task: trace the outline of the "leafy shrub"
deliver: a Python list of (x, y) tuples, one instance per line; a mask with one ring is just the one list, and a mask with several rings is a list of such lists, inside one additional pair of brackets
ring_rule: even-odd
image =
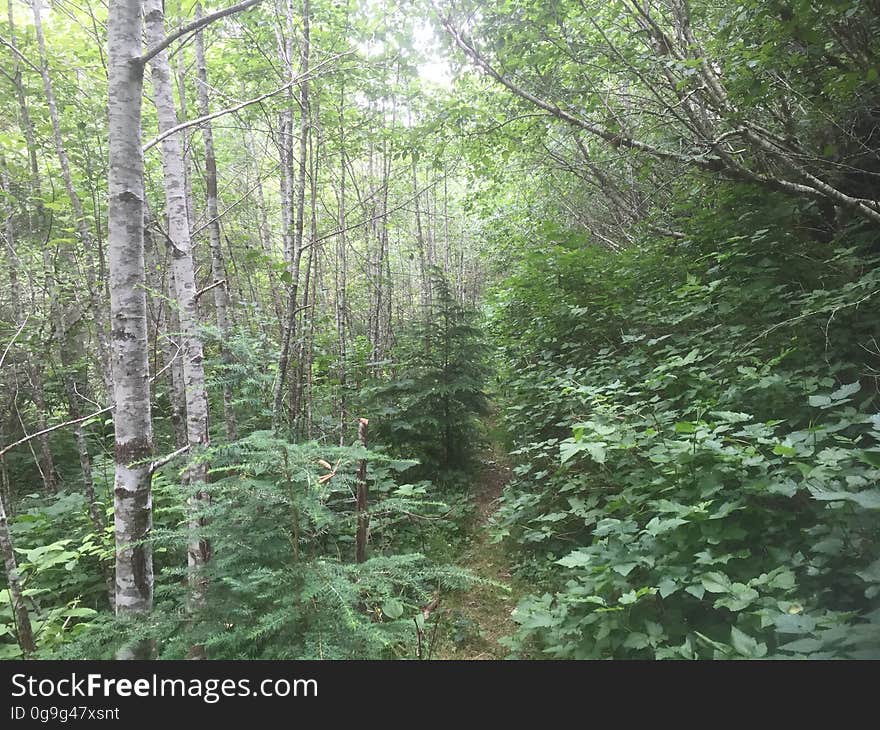
[(515, 653), (567, 658), (630, 657), (674, 658), (791, 656), (858, 657), (880, 655), (880, 557), (877, 522), (880, 433), (872, 376), (880, 356), (872, 337), (880, 323), (868, 300), (880, 290), (875, 261), (859, 248), (859, 231), (850, 232), (851, 247), (831, 247), (796, 235), (797, 226), (768, 200), (749, 200), (747, 188), (731, 189), (751, 215), (720, 215), (717, 208), (694, 220), (689, 239), (675, 247), (656, 244), (617, 256), (563, 246), (525, 259), (495, 299), (495, 327), (506, 356), (508, 381), (507, 421), (520, 461), (497, 523), (498, 538), (514, 541), (523, 551), (523, 568), (544, 590), (525, 599), (514, 613), (520, 629), (509, 643)]

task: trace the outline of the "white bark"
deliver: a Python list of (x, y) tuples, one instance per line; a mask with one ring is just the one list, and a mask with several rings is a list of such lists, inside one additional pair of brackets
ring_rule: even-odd
[[(184, 385), (186, 402), (187, 440), (193, 457), (208, 443), (208, 409), (203, 360), (203, 347), (199, 335), (195, 280), (187, 205), (184, 162), (179, 132), (164, 138), (161, 144), (164, 177), (166, 216), (176, 299), (181, 326)], [(196, 458), (185, 474), (190, 489), (191, 535), (188, 547), (188, 565), (190, 570), (191, 602), (196, 606), (204, 599), (204, 583), (199, 573), (210, 558), (210, 547), (200, 534), (203, 523), (201, 512), (210, 499), (205, 487), (208, 465)], [(160, 133), (173, 129), (178, 123), (173, 94), (172, 76), (167, 51), (161, 49), (150, 61), (154, 100)], [(148, 43), (155, 48), (165, 39), (163, 0), (145, 0), (145, 24)]]
[(110, 393), (112, 377), (110, 371), (110, 349), (104, 323), (104, 313), (98, 295), (98, 286), (92, 252), (96, 247), (81, 200), (74, 185), (69, 160), (62, 136), (59, 112), (49, 71), (45, 40), (42, 28), (41, 11), (41, 0), (32, 0), (36, 36), (40, 55), (40, 71), (52, 126), (54, 144), (61, 168), (63, 183), (73, 210), (77, 229), (82, 243), (86, 266), (86, 274), (89, 291), (89, 299), (94, 319), (99, 346), (99, 360), (105, 387)]
[[(309, 96), (310, 32), (310, 0), (303, 0), (303, 42), (300, 62), (299, 101), (300, 111), (299, 160), (296, 182), (296, 205), (289, 263), (290, 282), (288, 300), (287, 318), (282, 343), (282, 347), (274, 390), (273, 428), (276, 432), (280, 429), (284, 387), (289, 365), (290, 356), (297, 327), (297, 297), (303, 246), (304, 212), (309, 130), (310, 125)], [(287, 202), (293, 203), (292, 168), (289, 173), (287, 190), (283, 190)], [(289, 81), (294, 78), (288, 49), (288, 65)], [(292, 34), (292, 9), (288, 3), (288, 22)], [(292, 162), (292, 156), (283, 160), (282, 167), (286, 166), (288, 160)], [(286, 215), (290, 212), (285, 203), (282, 214)], [(294, 384), (293, 393), (297, 392), (298, 384)], [(283, 151), (290, 156), (290, 147)]]
[[(27, 146), (32, 192), (35, 202), (35, 217), (28, 217), (32, 230), (38, 236), (44, 235), (45, 213), (42, 201), (37, 158), (37, 145), (32, 121), (30, 116), (19, 63), (12, 2), (8, 6), (8, 21), (11, 47), (13, 51), (12, 64), (12, 76), (19, 108), (20, 122)], [(22, 321), (22, 298), (19, 291), (17, 272), (17, 262), (14, 250), (14, 235), (11, 206), (7, 201), (4, 206), (6, 215), (6, 254), (9, 265), (10, 284), (14, 316), (17, 324)], [(27, 376), (32, 387), (32, 398), (37, 410), (37, 429), (42, 430), (46, 425), (46, 407), (41, 369), (34, 360), (32, 352), (27, 348), (25, 365)], [(45, 490), (50, 494), (57, 491), (53, 458), (51, 453), (48, 437), (42, 437), (37, 440), (40, 452), (38, 468), (42, 476)], [(11, 187), (5, 173), (5, 161), (0, 172), (0, 185), (8, 196), (7, 200), (13, 200)]]
[(346, 298), (347, 276), (347, 251), (345, 206), (346, 202), (345, 191), (346, 172), (345, 155), (345, 95), (343, 78), (340, 87), (340, 100), (339, 111), (340, 127), (339, 131), (340, 147), (340, 179), (338, 189), (338, 223), (339, 231), (336, 242), (335, 293), (335, 316), (338, 339), (339, 418), (339, 444), (343, 447), (345, 440), (347, 413), (347, 366), (346, 333), (347, 302)]
[(153, 566), (151, 546), (148, 541), (152, 526), (150, 457), (153, 449), (150, 399), (143, 232), (143, 155), (141, 149), (141, 103), (143, 88), (143, 67), (140, 63), (142, 0), (110, 0), (108, 19), (108, 128), (109, 132), (108, 211), (108, 249), (111, 309), (112, 368), (114, 397), (115, 467), (116, 613), (149, 613), (153, 602)]

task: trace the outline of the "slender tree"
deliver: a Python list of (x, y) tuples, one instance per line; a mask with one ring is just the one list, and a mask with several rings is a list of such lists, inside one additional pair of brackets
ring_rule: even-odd
[[(232, 361), (227, 343), (232, 333), (228, 313), (228, 293), (229, 287), (223, 259), (218, 201), (218, 176), (211, 120), (206, 120), (201, 127), (205, 150), (206, 213), (211, 255), (211, 269), (214, 281), (213, 294), (216, 322), (221, 338), (221, 358), (227, 367)], [(197, 95), (199, 116), (206, 117), (210, 114), (207, 68), (203, 33), (199, 30), (195, 36), (195, 49), (197, 73)], [(236, 421), (231, 389), (228, 383), (228, 378), (224, 378), (223, 391), (224, 417), (227, 440), (233, 441), (236, 437)], [(201, 3), (196, 3), (196, 18), (203, 18)]]
[[(203, 512), (210, 499), (206, 486), (207, 464), (198, 454), (208, 443), (208, 406), (203, 359), (203, 346), (198, 331), (198, 319), (195, 278), (187, 206), (185, 172), (179, 132), (166, 135), (161, 142), (168, 237), (175, 292), (175, 302), (181, 326), (183, 380), (186, 403), (186, 430), (191, 460), (184, 476), (190, 495), (190, 536), (187, 554), (190, 574), (191, 606), (198, 607), (203, 603), (205, 587), (202, 571), (210, 556), (210, 546), (201, 534), (204, 521)], [(161, 49), (150, 61), (152, 82), (160, 134), (164, 134), (177, 127), (178, 121), (173, 95), (172, 76), (167, 51)], [(146, 35), (150, 44), (155, 47), (162, 43), (166, 35), (162, 0), (145, 0), (145, 17)]]
[(143, 64), (141, 58), (142, 0), (110, 0), (108, 26), (108, 130), (109, 136), (108, 201), (108, 261), (109, 265), (115, 445), (115, 466), (116, 612), (121, 614), (150, 612), (153, 601), (153, 559), (149, 540), (152, 524), (151, 478), (150, 460), (153, 452), (153, 440), (150, 397), (144, 259), (143, 207), (144, 197), (141, 122), (143, 83)]

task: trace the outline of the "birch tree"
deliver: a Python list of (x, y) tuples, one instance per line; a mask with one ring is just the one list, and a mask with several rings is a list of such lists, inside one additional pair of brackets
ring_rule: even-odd
[[(200, 573), (210, 557), (210, 546), (200, 535), (203, 522), (202, 512), (210, 500), (206, 487), (207, 463), (199, 458), (199, 453), (208, 443), (208, 407), (203, 360), (203, 346), (198, 331), (198, 317), (195, 279), (187, 204), (185, 168), (179, 132), (164, 136), (161, 144), (170, 264), (174, 280), (175, 302), (181, 326), (183, 381), (186, 404), (186, 429), (191, 461), (185, 472), (185, 481), (190, 494), (190, 535), (187, 553), (192, 603), (197, 607), (204, 599), (204, 584)], [(150, 62), (154, 101), (157, 113), (160, 135), (179, 125), (174, 103), (172, 74), (167, 52), (164, 48), (155, 54)], [(146, 37), (153, 47), (159, 46), (166, 36), (162, 0), (145, 0)]]
[[(295, 343), (298, 310), (297, 306), (298, 285), (303, 248), (303, 242), (308, 144), (308, 139), (310, 124), (309, 101), (310, 25), (310, 0), (303, 0), (303, 40), (300, 59), (299, 105), (300, 109), (299, 156), (295, 186), (295, 208), (289, 265), (289, 290), (285, 324), (273, 398), (274, 404), (273, 428), (277, 431), (281, 426), (284, 390), (288, 375), (291, 351)], [(294, 185), (291, 172), (286, 193), (292, 195), (290, 188)], [(289, 63), (289, 81), (293, 81), (292, 64)], [(285, 205), (282, 214), (290, 209)], [(286, 150), (288, 157), (293, 156)]]
[(153, 559), (149, 539), (152, 526), (151, 472), (149, 463), (153, 450), (153, 440), (150, 395), (145, 284), (143, 216), (144, 208), (143, 155), (141, 141), (143, 66), (141, 59), (142, 0), (110, 0), (108, 23), (108, 131), (109, 137), (108, 200), (108, 260), (109, 266), (115, 449), (114, 509), (116, 550), (116, 610), (118, 614), (147, 613), (153, 608)]

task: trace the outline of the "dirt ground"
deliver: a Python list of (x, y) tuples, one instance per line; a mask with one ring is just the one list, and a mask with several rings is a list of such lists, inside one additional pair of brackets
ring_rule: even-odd
[(498, 585), (477, 585), (466, 591), (444, 596), (442, 603), (442, 620), (440, 634), (432, 658), (443, 660), (488, 660), (504, 658), (509, 652), (498, 640), (513, 633), (516, 627), (510, 616), (516, 604), (518, 594), (508, 561), (501, 545), (490, 542), (489, 521), (498, 508), (501, 494), (510, 477), (510, 469), (504, 459), (505, 455), (496, 447), (486, 453), (483, 459), (483, 468), (475, 495), (476, 511), (471, 531), (471, 542), (457, 564)]

